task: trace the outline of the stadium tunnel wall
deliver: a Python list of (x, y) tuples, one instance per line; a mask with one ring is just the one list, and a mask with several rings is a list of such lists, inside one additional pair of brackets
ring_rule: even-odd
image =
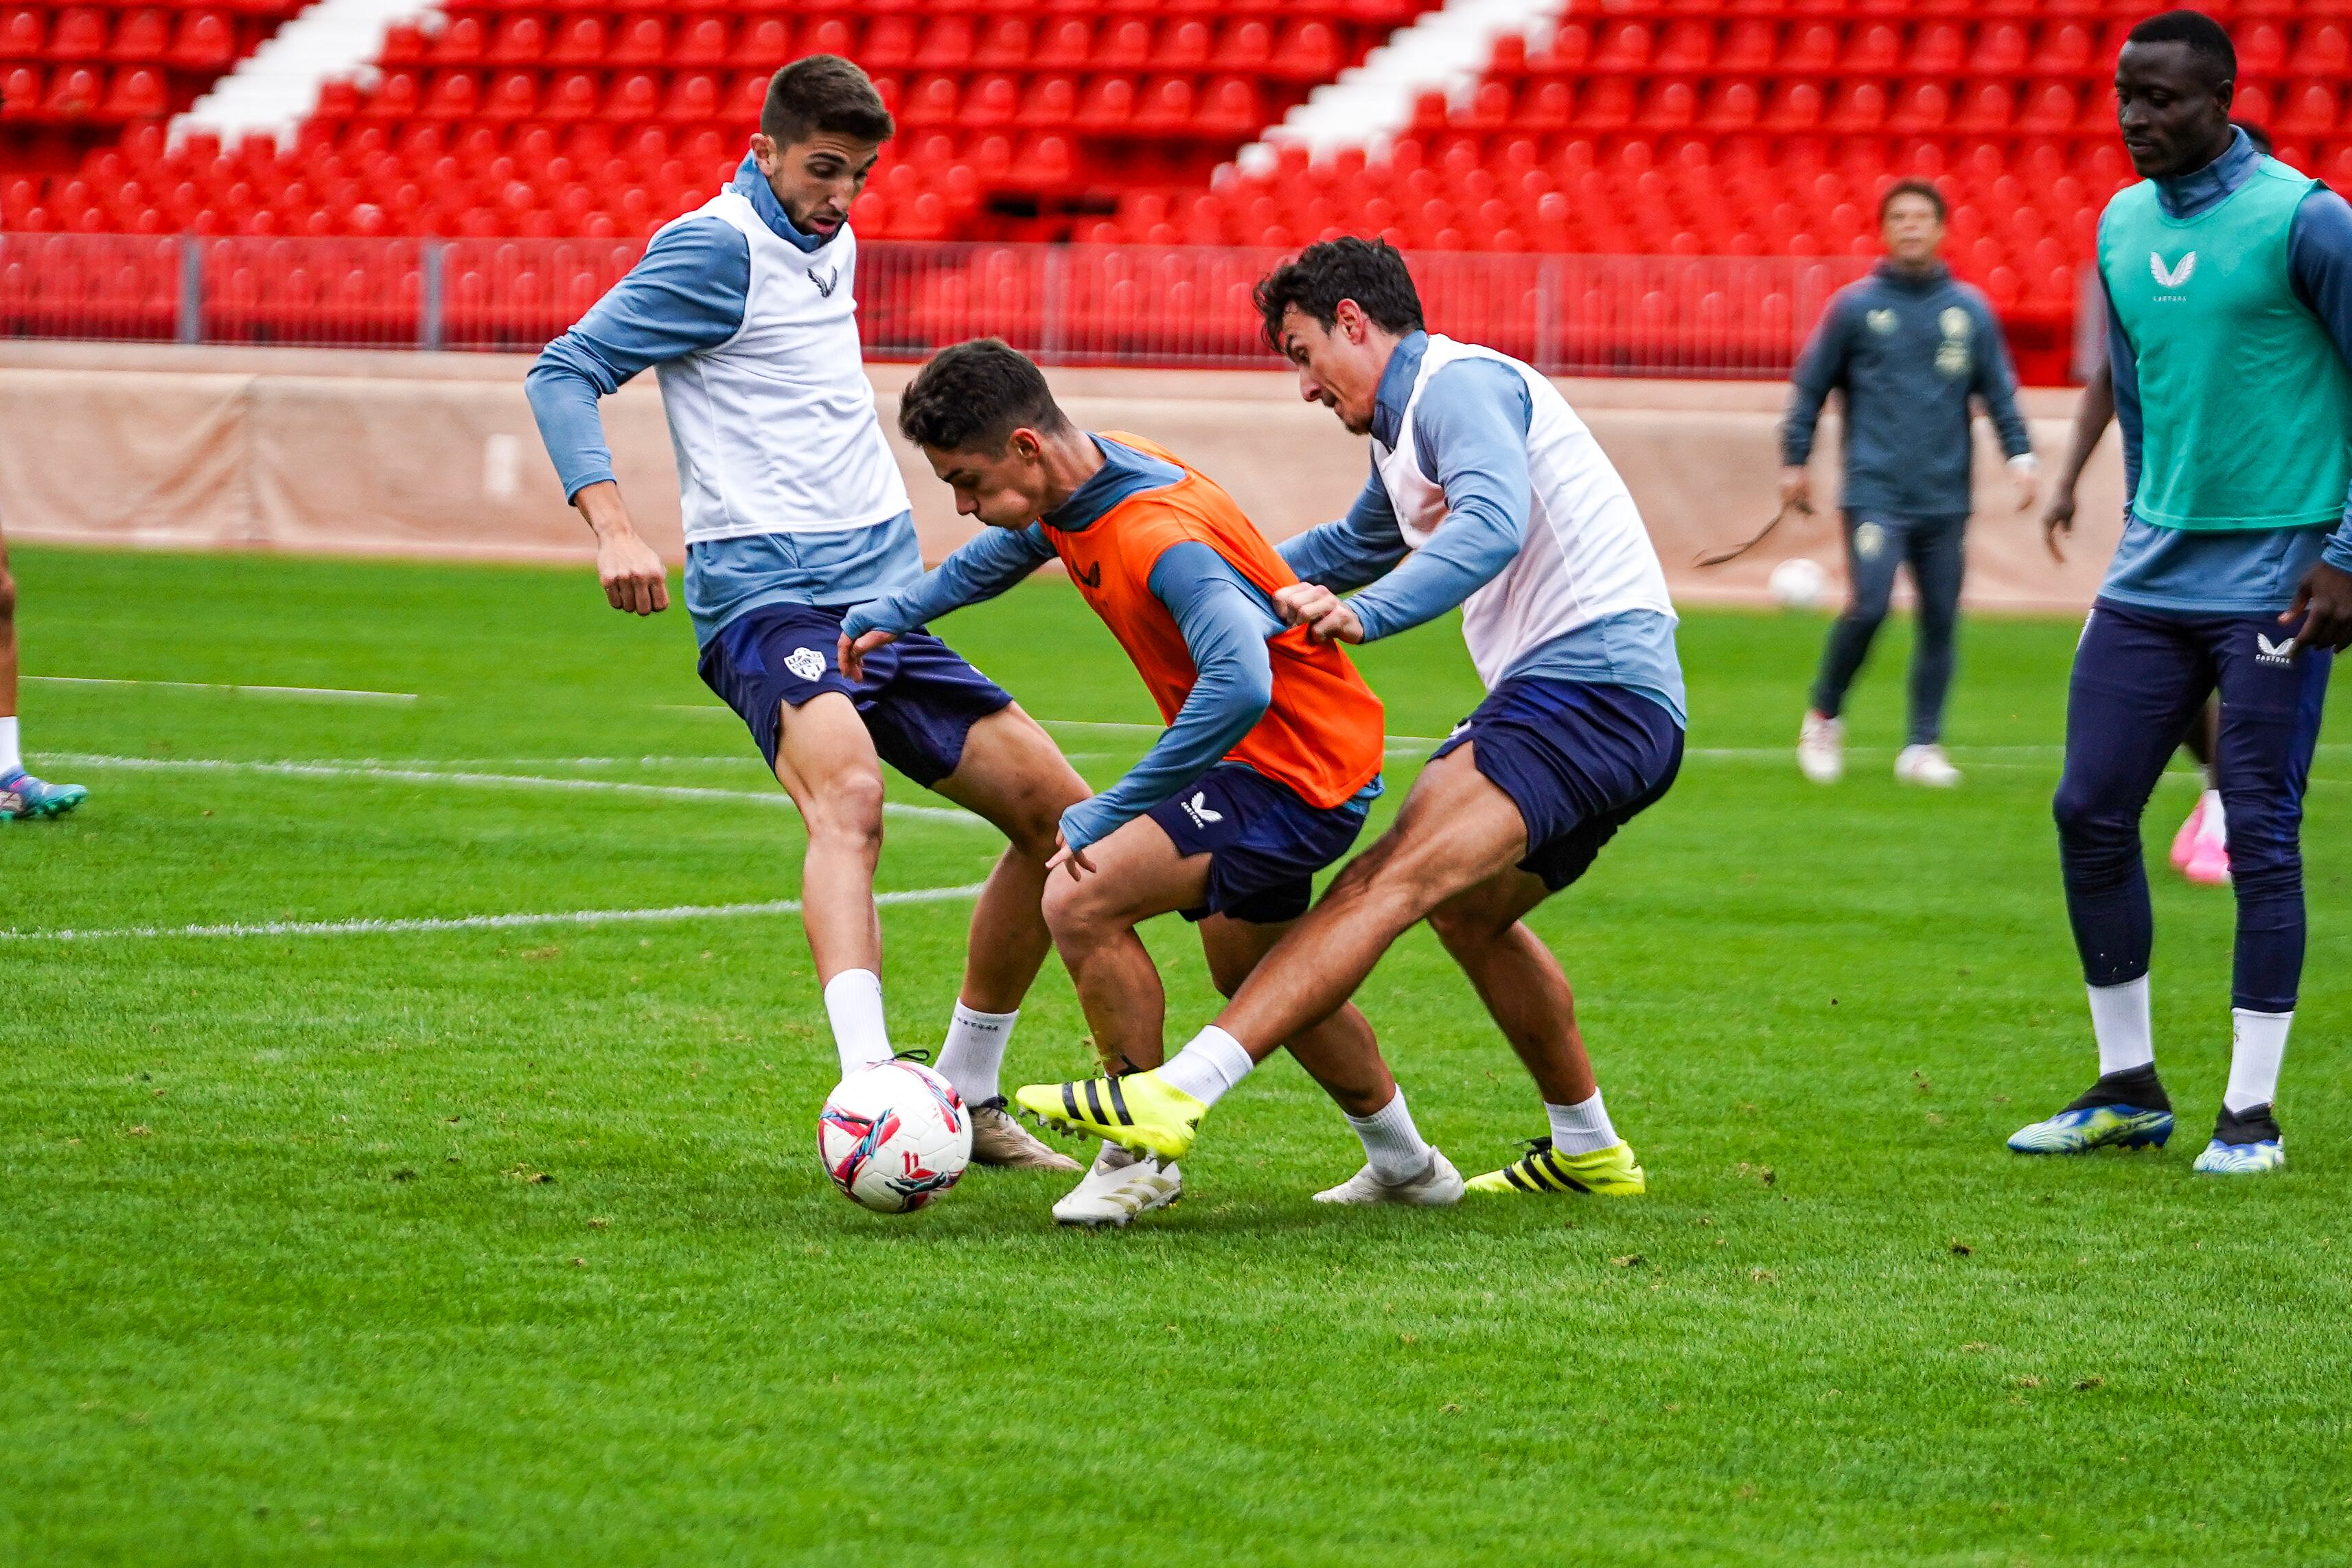
[[(593, 551), (541, 447), (520, 385), (529, 356), (18, 342), (0, 345), (0, 526), (10, 539), (137, 548), (267, 550), (463, 559), (590, 560)], [(1819, 513), (1790, 520), (1752, 554), (1719, 570), (1696, 569), (1695, 557), (1749, 536), (1777, 507), (1777, 430), (1787, 388), (1773, 383), (1567, 379), (1559, 383), (1626, 478), (1656, 542), (1678, 601), (1763, 604), (1769, 568), (1791, 555), (1811, 555), (1843, 584), (1843, 549), (1835, 521), (1837, 420), (1828, 416), (1814, 468)], [(1048, 373), (1071, 416), (1091, 428), (1147, 433), (1223, 482), (1272, 538), (1284, 537), (1341, 512), (1367, 477), (1366, 447), (1321, 408), (1302, 403), (1286, 372), (1055, 370)], [(2007, 477), (1986, 421), (1977, 421), (1979, 493), (1967, 598), (1977, 608), (2055, 611), (2086, 607), (2120, 529), (2120, 442), (2104, 441), (2079, 489), (2078, 530), (2063, 565), (2050, 561), (2032, 518), (2011, 510)], [(654, 377), (646, 376), (604, 405), (617, 475), (643, 533), (674, 563), (681, 552), (675, 470)], [(898, 446), (926, 554), (936, 561), (973, 531), (916, 451)], [(2076, 395), (2062, 388), (2021, 395), (2045, 470), (2063, 455)], [(912, 366), (870, 366), (886, 428)]]

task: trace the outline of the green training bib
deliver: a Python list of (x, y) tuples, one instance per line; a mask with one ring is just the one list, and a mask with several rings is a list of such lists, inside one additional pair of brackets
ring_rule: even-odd
[(2251, 178), (2217, 205), (2191, 219), (2167, 216), (2149, 181), (2119, 193), (2109, 204), (2099, 227), (2098, 264), (2123, 331), (2135, 351), (2142, 415), (2141, 466), (2132, 514), (2149, 525), (2189, 530), (2259, 530), (2334, 525), (2343, 519), (2352, 468), (2352, 375), (2321, 321), (2295, 297), (2290, 280), (2289, 243), (2295, 209), (2317, 182), (2266, 157)]

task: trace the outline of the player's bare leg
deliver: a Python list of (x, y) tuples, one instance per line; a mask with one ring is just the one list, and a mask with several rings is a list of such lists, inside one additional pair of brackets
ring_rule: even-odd
[(18, 659), (15, 618), (17, 594), (9, 570), (5, 540), (0, 538), (0, 821), (61, 816), (80, 804), (88, 793), (81, 785), (54, 785), (28, 775), (22, 763), (17, 714)]
[(1212, 858), (1205, 854), (1181, 858), (1165, 830), (1150, 818), (1138, 816), (1085, 850), (1096, 868), (1073, 878), (1065, 872), (1049, 877), (1043, 892), (1043, 914), (1078, 995), (1097, 1053), (1108, 1072), (1155, 1068), (1164, 1059), (1165, 993), (1156, 965), (1134, 929), (1144, 920), (1205, 901)]
[(1293, 925), (1215, 1021), (1217, 1027), (1242, 1043), (1253, 1059), (1261, 1061), (1292, 1034), (1345, 1004), (1399, 936), (1451, 898), (1515, 867), (1528, 853), (1525, 822), (1511, 798), (1476, 771), (1469, 743), (1426, 766), (1394, 823), (1371, 847), (1348, 865), (1315, 908)]
[(988, 820), (1005, 835), (1009, 844), (988, 878), (973, 915), (961, 999), (968, 1007), (991, 1014), (1017, 1010), (1054, 943), (1041, 909), (1047, 861), (1055, 852), (1060, 814), (1092, 793), (1043, 729), (1015, 704), (979, 721), (970, 729), (957, 770), (934, 786), (935, 792)]
[(782, 706), (774, 773), (800, 812), (807, 836), (802, 882), (802, 919), (845, 1075), (891, 1058), (880, 986), (881, 938), (872, 884), (882, 841), (883, 785), (878, 753), (850, 698), (826, 690), (800, 706)]
[[(1379, 1047), (1375, 1034), (1369, 1021), (1351, 1001), (1321, 1020), (1297, 1032), (1284, 1042), (1290, 1053), (1351, 1120), (1372, 1116), (1397, 1097), (1397, 1083)], [(1200, 922), (1199, 929), (1212, 979), (1221, 994), (1231, 998), (1294, 923), (1260, 924), (1213, 914)]]
[(1550, 895), (1541, 879), (1515, 867), (1454, 897), (1429, 915), (1429, 923), (1473, 985), (1549, 1103), (1570, 1105), (1587, 1100), (1598, 1090), (1575, 1019), (1571, 987), (1555, 954), (1520, 921)]
[(976, 721), (968, 732), (956, 771), (932, 787), (996, 826), (1009, 840), (984, 885), (971, 922), (963, 981), (937, 1065), (972, 1108), (975, 1160), (987, 1165), (1076, 1171), (1077, 1163), (1036, 1140), (1006, 1112), (999, 1081), (1001, 1065), (1023, 1000), (1053, 945), (1040, 904), (1061, 812), (1091, 793), (1050, 738), (1016, 703)]

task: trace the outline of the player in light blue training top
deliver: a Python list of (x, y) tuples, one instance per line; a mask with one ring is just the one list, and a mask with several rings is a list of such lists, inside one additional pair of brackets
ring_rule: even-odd
[(894, 125), (869, 79), (848, 60), (814, 55), (775, 73), (748, 157), (718, 197), (660, 230), (637, 266), (532, 368), (527, 392), (567, 494), (597, 533), (599, 574), (614, 607), (644, 616), (667, 606), (666, 566), (631, 528), (600, 426), (596, 400), (648, 366), (657, 369), (677, 461), (687, 544), (685, 590), (706, 682), (740, 715), (807, 826), (802, 913), (844, 1074), (891, 1058), (879, 983), (880, 935), (873, 889), (884, 815), (881, 762), (994, 823), (1012, 841), (979, 897), (962, 989), (937, 1065), (973, 1107), (974, 1156), (984, 1163), (1076, 1170), (1004, 1115), (997, 1073), (1021, 1000), (1051, 947), (1039, 902), (1060, 813), (1089, 793), (1045, 733), (998, 688), (937, 638), (919, 631), (867, 660), (854, 679), (835, 662), (842, 616), (853, 606), (918, 581), (923, 571), (903, 480), (877, 416), (855, 320), (856, 240), (845, 217)]

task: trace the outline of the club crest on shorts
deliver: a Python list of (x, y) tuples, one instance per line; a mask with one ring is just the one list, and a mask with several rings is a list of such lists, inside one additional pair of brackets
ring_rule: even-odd
[(789, 672), (803, 680), (815, 680), (824, 675), (827, 667), (825, 657), (821, 651), (811, 647), (804, 647), (794, 649), (782, 662)]
[(2284, 666), (2290, 664), (2296, 644), (2296, 638), (2291, 636), (2283, 642), (2274, 644), (2265, 634), (2256, 631), (2257, 662), (2263, 665)]

